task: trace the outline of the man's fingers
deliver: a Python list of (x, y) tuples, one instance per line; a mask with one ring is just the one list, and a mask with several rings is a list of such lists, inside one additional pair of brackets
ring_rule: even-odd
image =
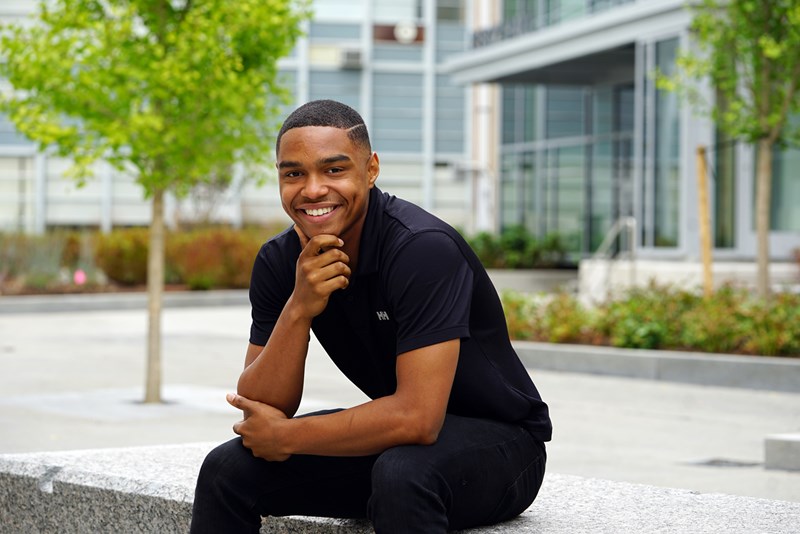
[(233, 406), (241, 410), (246, 411), (251, 410), (254, 406), (254, 402), (238, 394), (228, 393), (226, 396), (226, 400)]
[(328, 234), (320, 234), (309, 239), (303, 235), (301, 231), (295, 225), (295, 231), (300, 237), (300, 241), (303, 248), (303, 254), (317, 256), (323, 254), (331, 249), (337, 249), (343, 246), (344, 243), (341, 239), (334, 235)]

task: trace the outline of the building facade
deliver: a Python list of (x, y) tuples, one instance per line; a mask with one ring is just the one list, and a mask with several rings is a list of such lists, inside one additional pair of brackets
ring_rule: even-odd
[[(754, 149), (723, 138), (708, 119), (699, 116), (675, 94), (658, 89), (653, 80), (654, 72), (673, 73), (679, 48), (690, 45), (688, 29), (692, 17), (683, 0), (474, 0), (474, 28), (469, 50), (450, 59), (446, 66), (456, 81), (467, 84), (494, 84), (500, 87), (496, 165), (499, 178), (496, 189), (500, 226), (522, 224), (539, 236), (554, 232), (562, 236), (573, 258), (587, 257), (596, 250), (617, 220), (635, 221), (637, 256), (655, 259), (691, 259), (699, 256), (698, 191), (696, 183), (696, 152), (698, 145), (708, 147), (712, 228), (715, 259), (753, 260), (756, 248), (754, 209)], [(775, 151), (770, 249), (773, 260), (786, 260), (800, 244), (800, 182), (792, 171), (800, 162), (800, 149)]]
[[(461, 169), (470, 130), (468, 108), (471, 89), (455, 83), (442, 70), (442, 61), (467, 48), (466, 11), (462, 0), (314, 0), (314, 15), (290, 56), (280, 61), (280, 74), (293, 96), (286, 112), (308, 100), (326, 98), (341, 100), (362, 112), (382, 161), (380, 187), (416, 202), (457, 225), (467, 227), (472, 219), (469, 175)], [(150, 217), (149, 207), (133, 177), (99, 164), (95, 179), (80, 189), (62, 175), (69, 162), (38, 152), (33, 144), (18, 134), (8, 121), (0, 118), (0, 231), (42, 232), (52, 227), (94, 227), (106, 230), (118, 226), (148, 225)], [(222, 192), (199, 191), (185, 200), (168, 199), (167, 218), (170, 223), (207, 217), (237, 225), (269, 222), (284, 218), (274, 182), (257, 187), (240, 175), (235, 177), (234, 187)], [(23, 22), (35, 12), (38, 0), (17, 0), (0, 3), (0, 20)]]

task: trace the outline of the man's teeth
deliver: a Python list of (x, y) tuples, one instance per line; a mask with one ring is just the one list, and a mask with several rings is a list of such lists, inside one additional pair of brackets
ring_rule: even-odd
[(308, 215), (315, 216), (319, 216), (324, 215), (331, 212), (335, 208), (331, 207), (325, 207), (327, 208), (310, 209), (306, 209), (305, 211)]

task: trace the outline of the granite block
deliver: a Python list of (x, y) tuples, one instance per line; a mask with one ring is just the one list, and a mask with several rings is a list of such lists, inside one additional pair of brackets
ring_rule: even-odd
[[(195, 480), (204, 456), (216, 444), (202, 443), (184, 445), (44, 453), (10, 454), (0, 455), (0, 531), (17, 533), (40, 532), (85, 532), (176, 533), (188, 531)], [(469, 530), (471, 534), (611, 532), (648, 532), (737, 533), (768, 532), (776, 534), (795, 533), (800, 522), (800, 503), (712, 494), (548, 473), (538, 498), (520, 517), (502, 524)], [(322, 534), (365, 534), (373, 531), (367, 521), (298, 517), (264, 519), (261, 530), (263, 534), (317, 533)]]

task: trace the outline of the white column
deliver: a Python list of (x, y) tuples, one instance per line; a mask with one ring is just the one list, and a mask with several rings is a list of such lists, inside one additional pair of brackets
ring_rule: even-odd
[(433, 210), (435, 203), (435, 185), (434, 181), (435, 153), (435, 117), (436, 109), (435, 105), (436, 91), (436, 4), (435, 0), (424, 0), (424, 26), (425, 30), (423, 56), (424, 73), (423, 82), (422, 165), (423, 208), (429, 211)]

